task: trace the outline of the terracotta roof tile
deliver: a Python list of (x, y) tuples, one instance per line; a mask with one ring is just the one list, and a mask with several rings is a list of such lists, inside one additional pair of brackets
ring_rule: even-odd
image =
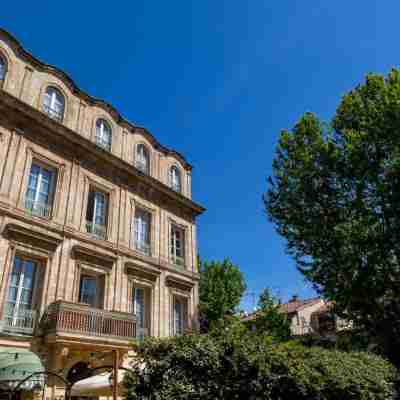
[(283, 304), (280, 307), (280, 311), (281, 311), (288, 314), (296, 312), (306, 307), (314, 305), (322, 301), (322, 299), (320, 298), (310, 298), (312, 299), (297, 300), (293, 300)]

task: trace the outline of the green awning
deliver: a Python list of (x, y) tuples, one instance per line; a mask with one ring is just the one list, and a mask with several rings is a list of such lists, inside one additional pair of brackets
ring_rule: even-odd
[[(26, 378), (33, 373), (45, 371), (45, 370), (38, 356), (29, 350), (15, 347), (0, 347), (0, 383), (3, 387), (5, 385), (15, 387), (18, 382)], [(37, 383), (41, 385), (43, 381), (43, 376), (38, 375), (24, 385), (25, 388), (34, 386)]]

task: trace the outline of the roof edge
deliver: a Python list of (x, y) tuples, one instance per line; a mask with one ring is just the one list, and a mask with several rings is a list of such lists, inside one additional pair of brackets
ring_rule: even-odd
[(38, 69), (53, 74), (65, 83), (75, 95), (77, 95), (91, 105), (102, 107), (105, 111), (109, 112), (118, 123), (133, 133), (139, 131), (150, 141), (155, 148), (166, 155), (175, 157), (181, 162), (187, 171), (191, 171), (193, 168), (183, 155), (177, 151), (166, 147), (159, 142), (150, 131), (143, 127), (135, 124), (129, 121), (121, 115), (121, 114), (114, 106), (102, 99), (95, 98), (80, 88), (70, 76), (64, 71), (57, 67), (43, 62), (26, 50), (18, 39), (8, 31), (0, 27), (0, 35), (4, 35), (14, 48), (15, 52), (22, 58)]

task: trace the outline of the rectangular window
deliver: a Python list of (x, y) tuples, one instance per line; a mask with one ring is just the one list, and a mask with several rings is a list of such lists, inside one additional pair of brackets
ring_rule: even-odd
[(31, 167), (29, 178), (28, 186), (25, 199), (25, 208), (34, 215), (49, 218), (51, 214), (53, 198), (53, 193), (55, 185), (55, 177), (56, 175), (54, 170), (43, 166), (34, 162)]
[(170, 240), (170, 250), (171, 262), (176, 265), (180, 266), (184, 266), (185, 262), (184, 253), (185, 255), (184, 236), (184, 230), (173, 225), (171, 225)]
[(150, 239), (151, 225), (151, 214), (143, 209), (135, 208), (135, 214), (133, 224), (133, 248), (147, 255), (151, 255), (151, 243)]
[(173, 334), (174, 336), (183, 334), (187, 328), (188, 311), (187, 308), (187, 299), (182, 298), (177, 296), (173, 296), (173, 308), (172, 312)]
[(91, 275), (87, 273), (81, 275), (80, 279), (79, 292), (79, 297), (78, 302), (86, 304), (94, 308), (103, 308), (104, 300), (104, 293), (105, 279), (104, 275)]
[(132, 303), (133, 312), (137, 319), (137, 337), (140, 341), (149, 334), (150, 308), (150, 297), (151, 291), (149, 288), (137, 287), (133, 287), (133, 305)]
[(107, 226), (108, 202), (108, 196), (104, 193), (91, 188), (89, 191), (88, 202), (86, 216), (86, 229), (94, 238), (106, 240)]
[(33, 330), (35, 319), (35, 312), (33, 309), (33, 300), (35, 285), (35, 281), (37, 270), (37, 264), (33, 261), (16, 256), (14, 262), (9, 285), (7, 298), (3, 320), (6, 328), (12, 328), (16, 330), (20, 329), (25, 330)]

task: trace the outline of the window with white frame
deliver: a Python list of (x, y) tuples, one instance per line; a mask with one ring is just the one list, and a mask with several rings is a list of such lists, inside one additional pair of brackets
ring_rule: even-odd
[(103, 192), (91, 187), (89, 191), (87, 208), (86, 217), (86, 230), (94, 237), (98, 239), (106, 239), (107, 230), (108, 204), (108, 195)]
[(44, 112), (52, 118), (58, 121), (58, 122), (62, 122), (64, 116), (65, 102), (64, 97), (60, 91), (54, 87), (50, 86), (46, 88), (43, 100), (43, 108)]
[(51, 216), (53, 198), (53, 194), (55, 186), (56, 176), (54, 169), (46, 167), (34, 161), (31, 166), (29, 177), (28, 186), (25, 198), (25, 209), (35, 215), (47, 218)]
[(172, 263), (179, 266), (184, 266), (185, 262), (185, 245), (184, 230), (172, 224), (171, 223), (170, 236), (170, 258)]
[(108, 151), (111, 151), (112, 136), (112, 131), (110, 125), (103, 119), (98, 119), (96, 122), (96, 144), (104, 149)]
[(132, 240), (133, 248), (147, 255), (151, 255), (151, 213), (145, 210), (135, 207), (135, 213), (133, 223), (133, 235)]
[(138, 169), (145, 174), (149, 175), (150, 171), (150, 160), (149, 153), (145, 145), (143, 144), (138, 144), (136, 148), (135, 165), (137, 169)]
[(169, 173), (169, 184), (171, 188), (175, 191), (180, 193), (182, 191), (181, 176), (180, 170), (179, 170), (177, 166), (174, 165), (170, 168)]
[(2, 88), (4, 83), (7, 71), (7, 63), (5, 59), (1, 54), (0, 56), (0, 88)]
[(187, 299), (179, 296), (174, 295), (172, 303), (172, 332), (173, 336), (182, 335), (187, 328), (188, 313), (188, 309), (187, 305), (188, 305)]
[(35, 261), (17, 256), (14, 257), (14, 262), (8, 289), (7, 300), (5, 305), (5, 309), (3, 317), (3, 322), (7, 328), (20, 329), (33, 329), (35, 320), (34, 301), (34, 293), (36, 281), (37, 268), (37, 264)]

